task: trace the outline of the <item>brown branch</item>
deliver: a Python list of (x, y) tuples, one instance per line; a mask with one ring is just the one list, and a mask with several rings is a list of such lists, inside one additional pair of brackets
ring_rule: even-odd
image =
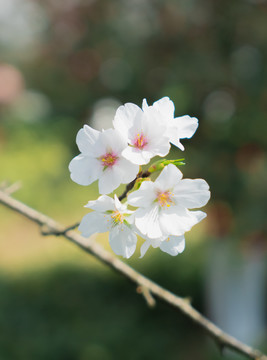
[(121, 201), (126, 197), (128, 193), (134, 186), (137, 180), (137, 179), (142, 178), (149, 177), (150, 173), (149, 171), (144, 171), (146, 172), (139, 172), (134, 180), (127, 185), (125, 191), (120, 195), (118, 199)]
[(267, 356), (263, 354), (259, 351), (241, 342), (224, 332), (201, 314), (191, 306), (189, 301), (180, 297), (161, 287), (133, 269), (129, 266), (105, 250), (91, 239), (86, 239), (72, 230), (65, 231), (64, 227), (52, 219), (33, 209), (13, 198), (5, 192), (0, 190), (0, 203), (21, 214), (25, 217), (38, 224), (42, 227), (44, 226), (57, 233), (63, 232), (64, 237), (88, 253), (99, 259), (103, 263), (107, 264), (111, 268), (115, 270), (122, 275), (138, 286), (145, 297), (147, 301), (152, 301), (150, 297), (154, 296), (175, 309), (180, 311), (201, 327), (206, 333), (214, 339), (221, 348), (229, 348), (250, 358), (256, 360), (267, 360)]

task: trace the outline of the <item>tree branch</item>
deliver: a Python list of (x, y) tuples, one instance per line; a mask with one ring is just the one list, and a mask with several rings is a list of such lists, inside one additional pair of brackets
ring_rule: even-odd
[(125, 191), (120, 195), (118, 199), (121, 201), (126, 197), (128, 193), (134, 186), (137, 180), (137, 179), (141, 178), (145, 178), (150, 176), (151, 173), (147, 170), (148, 171), (142, 172), (142, 171), (137, 174), (136, 178), (127, 185)]
[(126, 264), (105, 250), (91, 239), (87, 239), (73, 231), (66, 228), (52, 219), (33, 209), (13, 198), (3, 190), (0, 190), (0, 203), (21, 214), (27, 218), (41, 226), (49, 229), (51, 233), (61, 234), (67, 239), (88, 253), (92, 255), (134, 283), (138, 288), (138, 292), (142, 293), (146, 299), (146, 301), (152, 305), (154, 296), (175, 309), (180, 311), (201, 327), (208, 335), (212, 337), (221, 348), (228, 348), (255, 360), (267, 360), (267, 356), (263, 354), (259, 351), (241, 342), (224, 332), (201, 314), (191, 306), (189, 301), (178, 296), (163, 288), (136, 271)]

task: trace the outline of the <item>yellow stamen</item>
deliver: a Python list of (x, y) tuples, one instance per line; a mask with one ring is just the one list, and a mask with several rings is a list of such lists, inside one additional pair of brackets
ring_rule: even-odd
[(159, 192), (157, 196), (157, 200), (161, 207), (169, 207), (174, 204), (173, 200), (172, 199), (173, 194), (171, 192), (165, 191), (167, 192)]
[(111, 216), (112, 220), (114, 224), (114, 225), (121, 224), (123, 223), (124, 219), (124, 217), (122, 213), (118, 211), (114, 211)]
[(116, 155), (111, 152), (110, 152), (100, 157), (100, 159), (104, 168), (109, 168), (111, 167), (117, 162), (118, 158)]
[(142, 133), (138, 133), (135, 138), (134, 142), (134, 146), (139, 149), (143, 149), (147, 144), (148, 143), (146, 138)]

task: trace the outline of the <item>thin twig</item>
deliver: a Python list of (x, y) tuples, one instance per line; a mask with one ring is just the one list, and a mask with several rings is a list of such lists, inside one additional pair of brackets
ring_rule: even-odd
[(146, 172), (139, 172), (134, 180), (127, 185), (125, 191), (120, 195), (118, 199), (121, 201), (126, 197), (128, 193), (134, 186), (137, 180), (137, 179), (142, 178), (144, 178), (149, 177), (150, 173), (149, 171), (144, 171)]
[(147, 288), (143, 286), (138, 286), (137, 289), (136, 288), (138, 294), (142, 294), (144, 297), (149, 307), (153, 307), (152, 308), (156, 306), (156, 302), (152, 295), (151, 294), (148, 288)]
[[(239, 341), (222, 330), (206, 318), (191, 306), (188, 300), (175, 295), (147, 278), (133, 269), (129, 266), (105, 250), (91, 239), (86, 239), (75, 232), (70, 230), (64, 233), (64, 237), (88, 253), (99, 259), (99, 260), (118, 272), (135, 284), (144, 288), (151, 294), (175, 309), (180, 311), (197, 324), (223, 348), (227, 347), (252, 359), (257, 360), (267, 360), (267, 356), (263, 354), (259, 351)], [(52, 219), (33, 209), (8, 195), (4, 191), (0, 191), (0, 203), (21, 214), (27, 218), (41, 226), (45, 226), (55, 232), (60, 232), (64, 231), (64, 227)]]

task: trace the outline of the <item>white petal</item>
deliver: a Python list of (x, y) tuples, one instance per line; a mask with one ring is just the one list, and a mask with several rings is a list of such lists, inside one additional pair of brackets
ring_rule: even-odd
[(115, 208), (114, 199), (106, 195), (101, 195), (97, 200), (89, 201), (87, 205), (84, 206), (99, 212), (105, 212), (109, 210), (115, 210)]
[(163, 241), (162, 239), (150, 239), (147, 237), (145, 237), (145, 241), (142, 245), (140, 249), (141, 256), (139, 257), (142, 258), (144, 256), (150, 246), (154, 247), (152, 248), (156, 248), (160, 247), (160, 246)]
[(143, 116), (142, 111), (138, 106), (132, 103), (127, 103), (124, 105), (119, 107), (115, 115), (114, 121), (113, 122), (114, 128), (118, 130), (127, 140), (128, 138), (128, 132), (131, 127), (132, 127), (134, 122), (137, 117)]
[(141, 165), (147, 164), (149, 162), (153, 155), (151, 152), (146, 151), (129, 146), (127, 148), (122, 151), (122, 156), (134, 164)]
[(179, 138), (183, 139), (184, 138), (191, 138), (194, 134), (198, 127), (198, 119), (194, 117), (191, 117), (187, 115), (183, 116), (175, 118), (173, 123), (177, 129), (178, 130)]
[(172, 120), (170, 124), (170, 129), (169, 127), (168, 133), (170, 137), (170, 142), (177, 146), (178, 147), (182, 150), (184, 150), (184, 146), (180, 143), (180, 139), (187, 138), (191, 138), (194, 134), (196, 130), (198, 127), (198, 119), (194, 117), (191, 117), (187, 115), (184, 116), (180, 117), (179, 117)]
[(153, 107), (154, 107), (163, 115), (166, 120), (169, 120), (173, 118), (174, 116), (174, 105), (172, 101), (167, 97), (163, 97), (163, 98), (153, 103)]
[(126, 184), (134, 180), (139, 171), (139, 166), (130, 162), (122, 157), (119, 159), (118, 166), (121, 172), (121, 183)]
[(167, 236), (172, 235), (178, 236), (182, 235), (187, 231), (189, 231), (196, 222), (194, 218), (190, 215), (189, 211), (181, 207), (177, 206), (172, 206), (165, 210), (160, 211), (159, 216), (159, 220), (160, 226), (162, 230), (163, 235)]
[(163, 234), (159, 224), (158, 213), (158, 207), (159, 206), (155, 205), (149, 208), (140, 208), (136, 210), (135, 215), (135, 224), (139, 231), (146, 236), (147, 236), (152, 239), (160, 238)]
[(193, 225), (194, 225), (198, 223), (204, 219), (205, 217), (206, 219), (207, 214), (205, 212), (201, 211), (192, 211), (188, 210), (188, 212), (190, 215), (191, 216)]
[(143, 181), (139, 189), (127, 195), (128, 203), (133, 206), (138, 207), (148, 207), (152, 205), (156, 198), (155, 190), (154, 189), (154, 183), (151, 181)]
[(89, 155), (91, 152), (92, 148), (95, 144), (97, 140), (100, 133), (100, 132), (94, 129), (87, 125), (84, 125), (84, 127), (78, 131), (76, 138), (76, 142), (81, 153)]
[(204, 206), (208, 201), (210, 199), (210, 195), (209, 186), (205, 180), (201, 179), (183, 179), (176, 185), (173, 191), (174, 193), (174, 198), (176, 203), (187, 208), (196, 208)]
[(99, 193), (102, 194), (108, 194), (114, 191), (121, 183), (121, 172), (119, 168), (119, 167), (114, 165), (112, 168), (108, 168), (103, 171), (99, 179)]
[(137, 238), (136, 234), (129, 228), (126, 226), (115, 226), (110, 232), (109, 238), (109, 242), (111, 247), (115, 254), (123, 256), (124, 258), (128, 258), (132, 256), (135, 251), (136, 248)]
[(162, 241), (160, 245), (160, 249), (164, 252), (165, 252), (173, 256), (175, 256), (184, 251), (185, 245), (185, 240), (184, 236), (171, 236), (170, 235), (169, 240)]
[(101, 213), (93, 211), (93, 212), (86, 214), (83, 218), (78, 228), (78, 229), (82, 234), (82, 236), (87, 237), (88, 237), (95, 233), (102, 233), (108, 231), (108, 216), (105, 215)]
[(201, 211), (190, 211), (181, 207), (177, 206), (172, 206), (167, 210), (159, 213), (159, 220), (162, 231), (166, 236), (170, 235), (179, 236), (190, 230), (196, 224), (206, 217), (205, 213)]
[(151, 240), (151, 244), (153, 248), (157, 248), (160, 247), (161, 242), (162, 244), (163, 238), (158, 238), (160, 239), (153, 239)]
[(170, 150), (170, 146), (169, 139), (165, 137), (161, 136), (162, 141), (157, 144), (149, 146), (148, 149), (149, 150), (153, 153), (153, 156), (157, 156), (157, 155), (162, 157), (166, 156), (169, 152)]
[(140, 248), (140, 258), (144, 258), (142, 257), (144, 256), (151, 245), (151, 240), (148, 240), (144, 241), (144, 242)]
[(155, 187), (163, 191), (169, 190), (174, 188), (182, 177), (183, 175), (181, 171), (174, 165), (172, 164), (168, 164), (162, 171), (158, 177), (155, 182)]
[(96, 155), (99, 156), (105, 155), (107, 153), (112, 152), (115, 156), (120, 156), (122, 150), (126, 148), (127, 146), (127, 142), (125, 138), (120, 134), (120, 132), (115, 129), (107, 129), (100, 133), (98, 140), (96, 143), (96, 147), (99, 148), (95, 150)]
[(173, 136), (171, 137), (170, 135), (170, 141), (173, 145), (177, 146), (180, 150), (184, 151), (185, 149), (181, 142), (179, 141), (178, 134), (177, 136)]
[(144, 112), (148, 107), (148, 104), (146, 99), (144, 98), (142, 102), (142, 108)]
[(69, 169), (71, 173), (71, 179), (75, 182), (81, 185), (89, 185), (99, 178), (99, 177), (101, 173), (102, 169), (101, 165), (97, 159), (87, 156), (81, 154), (72, 159), (72, 160), (69, 165)]

